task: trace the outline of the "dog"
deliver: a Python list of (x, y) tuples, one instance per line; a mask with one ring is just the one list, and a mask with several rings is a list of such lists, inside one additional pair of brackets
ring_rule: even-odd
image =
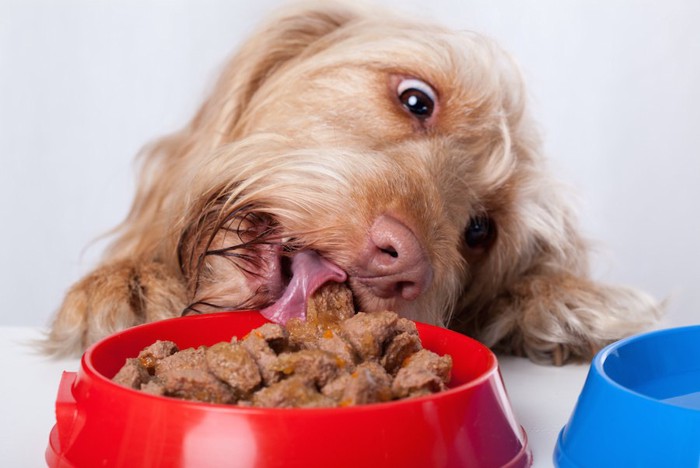
[(407, 318), (451, 328), (474, 337), (496, 350), (551, 364), (590, 359), (603, 345), (654, 325), (661, 311), (650, 295), (628, 288), (602, 284), (591, 278), (588, 265), (589, 248), (559, 185), (550, 176), (534, 123), (528, 113), (523, 81), (514, 60), (493, 42), (476, 33), (450, 31), (438, 25), (404, 19), (358, 7), (327, 2), (285, 10), (260, 28), (230, 60), (209, 97), (185, 129), (161, 139), (145, 149), (134, 204), (99, 266), (69, 289), (48, 333), (46, 347), (53, 354), (79, 353), (96, 340), (126, 327), (190, 313), (256, 309), (278, 323), (304, 314), (304, 301), (327, 281), (345, 282), (352, 291), (358, 311), (392, 310)]

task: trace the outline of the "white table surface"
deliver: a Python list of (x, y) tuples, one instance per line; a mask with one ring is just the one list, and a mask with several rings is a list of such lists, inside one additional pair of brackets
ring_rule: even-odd
[[(17, 468), (46, 466), (44, 456), (50, 430), (55, 422), (54, 405), (60, 377), (63, 371), (77, 371), (79, 359), (51, 360), (37, 353), (31, 343), (41, 336), (41, 329), (25, 327), (0, 327), (0, 371), (4, 377), (0, 383), (3, 406), (0, 427), (0, 466)], [(534, 467), (551, 467), (553, 450), (558, 433), (571, 414), (588, 372), (588, 365), (569, 365), (559, 368), (536, 365), (523, 358), (499, 357), (502, 375), (518, 422), (525, 428), (534, 459)]]

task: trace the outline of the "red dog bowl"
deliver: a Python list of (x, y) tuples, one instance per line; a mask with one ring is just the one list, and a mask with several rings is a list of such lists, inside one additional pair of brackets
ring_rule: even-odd
[(181, 349), (231, 340), (232, 335), (240, 337), (267, 321), (256, 312), (235, 312), (176, 318), (135, 327), (108, 337), (89, 348), (83, 356), (78, 373), (64, 372), (56, 401), (56, 423), (50, 435), (46, 458), (51, 467), (137, 466), (218, 467), (357, 467), (380, 466), (422, 467), (520, 467), (532, 464), (524, 431), (515, 421), (493, 353), (480, 343), (463, 335), (436, 327), (418, 323), (417, 328), (425, 348), (454, 357), (452, 377), (449, 390), (429, 396), (386, 403), (342, 408), (269, 409), (200, 403), (151, 395), (115, 384), (110, 380), (129, 357), (135, 357), (141, 349), (159, 339), (174, 341)]

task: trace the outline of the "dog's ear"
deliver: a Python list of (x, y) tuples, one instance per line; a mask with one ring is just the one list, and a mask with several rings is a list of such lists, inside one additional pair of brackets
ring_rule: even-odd
[(182, 193), (181, 186), (199, 162), (197, 155), (209, 155), (219, 147), (236, 139), (236, 127), (248, 104), (261, 85), (279, 69), (306, 52), (323, 38), (366, 14), (362, 8), (329, 1), (296, 5), (284, 10), (251, 36), (227, 64), (209, 96), (188, 125), (180, 131), (159, 139), (144, 149), (140, 156), (140, 171), (136, 197), (126, 221), (114, 231), (120, 235), (110, 247), (109, 254), (114, 257), (144, 256), (174, 251), (179, 238), (176, 227), (171, 235), (164, 240), (160, 230), (152, 228), (153, 219), (165, 219), (164, 210), (176, 214), (183, 213), (185, 201), (174, 198), (174, 194)]
[(664, 308), (648, 294), (629, 287), (610, 285), (592, 279), (589, 270), (589, 245), (582, 237), (569, 203), (562, 194), (563, 188), (548, 178), (544, 171), (534, 171), (521, 186), (512, 212), (501, 218), (500, 245), (493, 250), (494, 257), (476, 275), (481, 283), (470, 286), (485, 294), (466, 305), (462, 330), (475, 336), (486, 344), (506, 353), (526, 356), (536, 362), (560, 365), (569, 361), (589, 360), (604, 346), (614, 341), (655, 326)]
[(480, 157), (484, 165), (479, 172), (480, 177), (469, 180), (477, 193), (487, 194), (483, 209), (494, 227), (489, 247), (481, 251), (467, 251), (468, 275), (463, 293), (451, 326), (497, 349), (508, 353), (527, 356), (534, 361), (558, 364), (571, 360), (589, 360), (602, 347), (618, 339), (653, 326), (661, 314), (662, 307), (649, 295), (631, 288), (605, 284), (592, 278), (589, 267), (590, 245), (582, 235), (566, 188), (551, 178), (537, 129), (527, 110), (527, 97), (518, 67), (508, 55), (496, 48), (492, 65), (500, 70), (495, 104), (498, 132), (487, 139)]

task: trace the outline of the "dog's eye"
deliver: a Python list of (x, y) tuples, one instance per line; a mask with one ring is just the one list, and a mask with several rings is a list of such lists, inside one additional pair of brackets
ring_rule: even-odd
[(491, 246), (496, 236), (496, 226), (492, 219), (486, 216), (476, 216), (471, 218), (465, 232), (465, 239), (467, 246), (473, 249), (485, 249)]
[(423, 120), (429, 118), (432, 114), (434, 110), (436, 101), (436, 95), (433, 89), (428, 85), (422, 81), (415, 79), (405, 79), (400, 82), (398, 86), (397, 93), (400, 101), (405, 108), (419, 119)]

